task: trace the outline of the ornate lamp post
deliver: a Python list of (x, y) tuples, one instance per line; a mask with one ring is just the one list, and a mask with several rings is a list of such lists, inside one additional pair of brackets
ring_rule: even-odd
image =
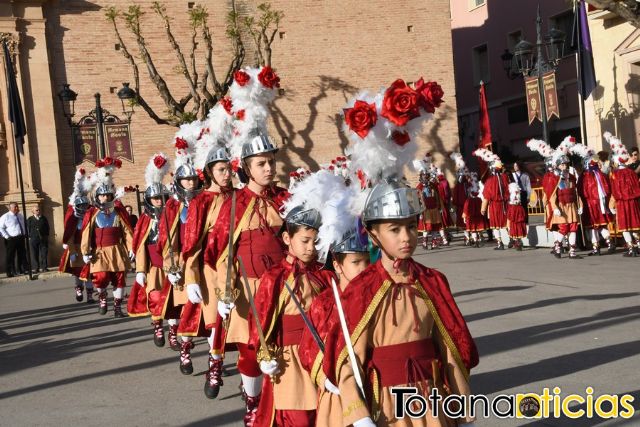
[[(565, 32), (552, 28), (547, 35), (543, 37), (542, 32), (542, 19), (540, 15), (540, 8), (538, 4), (536, 24), (536, 29), (537, 37), (535, 45), (523, 39), (515, 46), (513, 55), (507, 48), (501, 56), (504, 69), (510, 79), (520, 74), (524, 77), (536, 77), (538, 81), (538, 90), (540, 95), (540, 99), (543, 131), (543, 139), (549, 142), (546, 103), (543, 84), (543, 75), (548, 72), (556, 69), (564, 52)], [(543, 48), (546, 55), (543, 56)]]

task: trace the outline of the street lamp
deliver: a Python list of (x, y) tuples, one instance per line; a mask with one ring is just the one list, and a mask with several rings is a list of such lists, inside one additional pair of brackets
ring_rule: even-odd
[[(549, 31), (548, 35), (543, 38), (542, 33), (542, 19), (540, 15), (540, 6), (538, 5), (536, 24), (536, 31), (537, 37), (535, 45), (523, 39), (515, 45), (513, 54), (507, 50), (501, 55), (504, 68), (509, 78), (514, 74), (520, 74), (524, 77), (536, 77), (538, 81), (538, 89), (540, 97), (543, 133), (543, 139), (548, 142), (549, 140), (547, 121), (546, 102), (543, 85), (543, 75), (548, 72), (556, 69), (564, 53), (564, 45), (566, 36), (563, 31), (553, 28)], [(543, 47), (545, 48), (546, 58), (543, 57)]]
[[(95, 120), (98, 136), (98, 157), (103, 158), (106, 154), (104, 130), (104, 121), (109, 112), (101, 108), (101, 96), (99, 92), (94, 94), (96, 106), (94, 110), (89, 113), (90, 117)], [(61, 101), (63, 113), (68, 122), (69, 126), (73, 128), (78, 125), (73, 119), (75, 112), (75, 102), (77, 98), (77, 93), (70, 89), (70, 84), (64, 82), (63, 89), (58, 93), (58, 97)], [(134, 111), (133, 109), (135, 102), (136, 92), (129, 87), (129, 83), (123, 83), (123, 87), (117, 92), (117, 96), (121, 100), (123, 113), (129, 122)]]

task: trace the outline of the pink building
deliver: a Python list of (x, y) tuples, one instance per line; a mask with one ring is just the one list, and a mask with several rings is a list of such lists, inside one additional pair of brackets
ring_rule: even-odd
[(539, 3), (543, 22), (541, 34), (546, 35), (552, 26), (566, 33), (564, 56), (559, 65), (556, 74), (560, 119), (552, 118), (548, 124), (551, 145), (556, 146), (568, 133), (580, 140), (580, 128), (576, 71), (575, 49), (571, 48), (571, 33), (573, 22), (573, 13), (570, 2), (550, 0), (451, 0), (452, 32), (460, 142), (460, 148), (468, 161), (478, 142), (478, 94), (480, 80), (484, 81), (490, 117), (494, 152), (498, 153), (507, 164), (517, 160), (537, 160), (524, 144), (529, 138), (542, 138), (542, 124), (536, 120), (529, 126), (525, 98), (524, 83), (522, 75), (507, 77), (501, 57), (506, 48), (512, 51), (522, 37), (534, 45), (536, 41), (536, 11)]

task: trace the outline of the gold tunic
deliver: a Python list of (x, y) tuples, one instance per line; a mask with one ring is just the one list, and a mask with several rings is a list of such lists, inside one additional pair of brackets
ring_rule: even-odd
[(81, 254), (93, 254), (90, 266), (90, 273), (105, 272), (117, 272), (128, 271), (131, 267), (128, 254), (129, 250), (132, 246), (132, 241), (133, 237), (131, 229), (122, 222), (119, 214), (117, 214), (112, 227), (121, 227), (124, 240), (116, 245), (93, 248), (91, 238), (96, 226), (96, 217), (100, 211), (97, 210), (92, 216), (89, 223), (83, 230), (81, 244)]

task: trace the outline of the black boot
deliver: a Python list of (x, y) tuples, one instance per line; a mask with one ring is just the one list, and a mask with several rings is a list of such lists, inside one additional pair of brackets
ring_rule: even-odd
[(193, 372), (193, 367), (191, 359), (191, 350), (194, 346), (193, 341), (184, 341), (181, 343), (180, 356), (180, 370), (182, 374), (187, 375), (191, 375)]
[(163, 322), (160, 318), (160, 320), (155, 320), (153, 321), (154, 331), (154, 336), (153, 340), (155, 345), (158, 347), (163, 347), (165, 344), (165, 339), (163, 326)]
[(114, 317), (117, 318), (123, 318), (128, 317), (127, 315), (123, 313), (121, 305), (122, 305), (122, 299), (120, 298), (114, 298)]
[(576, 245), (570, 245), (569, 254), (569, 258), (572, 259), (581, 259), (581, 258), (576, 252)]
[(83, 286), (79, 285), (75, 286), (75, 298), (77, 302), (79, 302), (83, 301), (83, 290), (84, 292)]
[(561, 243), (556, 241), (554, 244), (554, 248), (552, 252), (555, 257), (559, 259), (561, 258), (561, 256), (562, 248)]
[(99, 292), (99, 314), (104, 316), (107, 312), (107, 290), (103, 290)]
[(600, 256), (601, 254), (601, 250), (599, 245), (593, 245), (593, 249), (592, 250), (588, 255), (589, 256)]
[(93, 297), (93, 288), (86, 288), (87, 299), (86, 302), (88, 304), (93, 304), (96, 302), (94, 298)]
[(637, 257), (637, 255), (633, 246), (634, 245), (627, 245), (627, 249), (623, 255), (623, 257)]
[(177, 335), (178, 325), (170, 325), (168, 333), (168, 338), (169, 344), (171, 349), (175, 351), (180, 351), (181, 347), (179, 341), (178, 343)]
[(493, 249), (495, 250), (505, 250), (505, 248), (504, 243), (500, 240), (499, 242), (498, 240), (498, 245)]
[(209, 354), (209, 369), (206, 375), (206, 380), (204, 386), (204, 393), (206, 397), (210, 399), (214, 399), (218, 396), (221, 386), (223, 386), (222, 374), (223, 366), (223, 359), (215, 359)]
[(616, 248), (615, 244), (612, 239), (607, 239), (606, 242), (608, 247), (607, 248), (607, 252), (608, 254), (612, 254), (615, 253)]

